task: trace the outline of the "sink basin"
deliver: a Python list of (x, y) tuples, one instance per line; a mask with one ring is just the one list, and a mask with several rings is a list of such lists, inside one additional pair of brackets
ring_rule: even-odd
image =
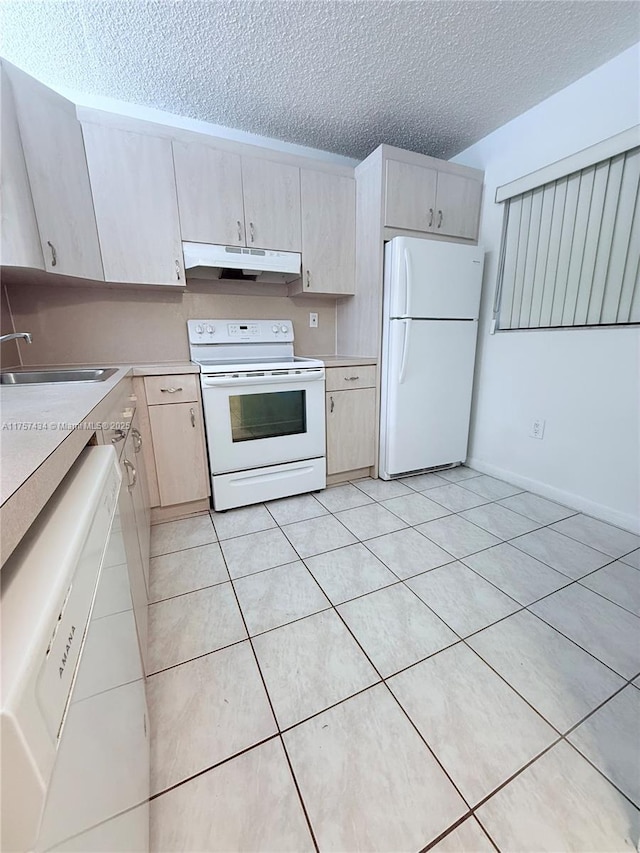
[(115, 374), (119, 368), (82, 368), (60, 369), (46, 369), (35, 371), (25, 371), (21, 370), (0, 372), (0, 385), (22, 385), (79, 382), (102, 382)]

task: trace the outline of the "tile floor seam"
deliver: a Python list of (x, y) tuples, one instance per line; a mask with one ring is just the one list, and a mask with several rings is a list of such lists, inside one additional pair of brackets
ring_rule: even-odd
[[(465, 562), (465, 560), (476, 555), (477, 554), (473, 554), (460, 558), (459, 561), (461, 563), (479, 577), (494, 587), (500, 592), (508, 597), (522, 608), (527, 606), (513, 597), (493, 581), (483, 575), (472, 566)], [(536, 600), (530, 603), (536, 603), (543, 598), (547, 597), (564, 588), (574, 582), (565, 575), (562, 577), (566, 577), (568, 582), (549, 593), (547, 593), (539, 599), (534, 599)], [(509, 543), (501, 543), (505, 545)]]
[[(600, 591), (588, 586), (582, 582), (583, 580), (596, 572), (600, 571), (602, 569), (597, 569), (593, 572), (578, 579), (574, 582), (585, 588), (612, 604), (614, 604), (623, 610), (640, 619), (640, 617), (638, 613), (628, 608), (604, 594)], [(606, 568), (612, 564), (608, 564), (600, 568)], [(640, 578), (639, 583), (640, 585)]]
[[(192, 589), (186, 590), (182, 592), (178, 592), (163, 598), (156, 599), (148, 601), (148, 607), (151, 607), (157, 604), (163, 603), (174, 599), (183, 597), (192, 593), (198, 592), (222, 585), (231, 581), (229, 580), (223, 580), (201, 586), (195, 587)], [(174, 553), (180, 553), (179, 551)], [(113, 613), (108, 615), (114, 615)]]
[[(613, 560), (619, 560), (638, 549), (633, 547), (629, 552), (625, 552), (622, 556), (618, 556), (612, 555), (578, 539), (563, 531), (558, 530), (552, 527), (555, 524), (557, 524), (561, 522), (552, 522), (549, 526), (557, 532), (578, 543), (609, 557)], [(591, 519), (607, 525), (615, 529), (628, 534), (636, 536), (638, 535), (625, 529), (601, 520), (584, 512), (579, 512), (575, 514), (577, 516), (581, 515), (588, 519)], [(570, 516), (573, 518), (576, 516)], [(565, 519), (559, 520), (564, 521)]]
[[(561, 569), (555, 567), (540, 557), (533, 557), (533, 555), (523, 549), (517, 544), (517, 540), (530, 534), (524, 534), (508, 541), (509, 543), (518, 549), (522, 553), (532, 557), (552, 569), (568, 577), (572, 577), (572, 580), (576, 581), (610, 565), (614, 562), (616, 562), (616, 558), (611, 557), (609, 562), (595, 568), (579, 578), (574, 578)], [(530, 531), (531, 533), (538, 532), (543, 529), (552, 529), (550, 524), (534, 531)], [(561, 536), (565, 536), (557, 531), (553, 530), (553, 532)], [(572, 540), (568, 537), (564, 537), (570, 541), (574, 542), (577, 540)], [(596, 552), (605, 556), (610, 557), (602, 552)], [(585, 543), (577, 543), (583, 545)], [(588, 548), (589, 546), (583, 546)], [(597, 549), (591, 549), (595, 551)]]
[[(461, 797), (464, 803), (468, 805), (469, 811), (465, 814), (438, 836), (430, 841), (420, 852), (430, 850), (443, 839), (446, 837), (458, 827), (466, 820), (471, 819), (477, 821), (481, 829), (487, 837), (495, 849), (499, 849), (475, 813), (476, 811), (501, 790), (553, 748), (557, 746), (563, 740), (571, 746), (573, 750), (591, 766), (607, 782), (622, 796), (637, 808), (631, 799), (622, 791), (618, 787), (608, 776), (590, 761), (568, 738), (574, 731), (593, 715), (607, 704), (630, 685), (637, 689), (639, 686), (632, 683), (639, 677), (635, 675), (630, 678), (623, 676), (591, 652), (583, 647), (570, 637), (568, 637), (560, 630), (530, 609), (534, 605), (546, 598), (550, 597), (561, 590), (566, 590), (570, 585), (579, 584), (582, 588), (594, 593), (603, 599), (632, 615), (637, 615), (623, 606), (587, 586), (581, 582), (592, 574), (610, 565), (615, 562), (623, 559), (623, 557), (633, 553), (639, 549), (635, 548), (631, 549), (628, 553), (617, 557), (602, 552), (585, 543), (560, 531), (553, 528), (554, 524), (558, 523), (556, 520), (539, 526), (528, 532), (535, 532), (540, 530), (549, 528), (559, 535), (564, 536), (569, 540), (585, 547), (590, 548), (598, 553), (610, 558), (610, 562), (598, 567), (587, 573), (579, 578), (572, 578), (553, 566), (551, 566), (543, 560), (538, 561), (544, 565), (548, 565), (552, 569), (565, 577), (569, 578), (568, 583), (551, 592), (544, 595), (526, 605), (522, 605), (516, 600), (498, 586), (473, 569), (474, 568), (463, 561), (469, 557), (473, 556), (473, 554), (467, 555), (465, 557), (457, 558), (451, 554), (451, 561), (442, 565), (428, 569), (406, 578), (401, 578), (380, 558), (367, 546), (366, 542), (381, 537), (379, 536), (369, 537), (369, 540), (362, 540), (359, 536), (355, 536), (356, 540), (363, 545), (371, 553), (379, 559), (385, 567), (397, 580), (386, 586), (360, 594), (351, 599), (347, 599), (336, 604), (331, 601), (329, 606), (318, 612), (324, 613), (330, 610), (334, 610), (345, 626), (347, 630), (354, 640), (373, 669), (378, 675), (380, 680), (367, 686), (361, 690), (342, 699), (332, 705), (322, 709), (314, 714), (299, 721), (286, 728), (281, 729), (276, 716), (271, 699), (252, 640), (256, 636), (260, 636), (286, 626), (310, 617), (316, 614), (308, 614), (304, 616), (259, 633), (261, 634), (250, 635), (248, 629), (244, 616), (235, 588), (235, 581), (242, 579), (240, 578), (231, 578), (226, 559), (223, 552), (222, 554), (224, 562), (234, 594), (237, 606), (238, 606), (247, 635), (247, 638), (232, 643), (227, 646), (197, 656), (191, 660), (195, 660), (217, 652), (243, 642), (248, 639), (251, 645), (252, 652), (256, 663), (269, 704), (277, 730), (275, 734), (271, 735), (267, 738), (246, 748), (216, 764), (201, 771), (188, 779), (183, 780), (175, 785), (153, 795), (150, 799), (155, 799), (168, 791), (180, 786), (194, 778), (203, 774), (221, 765), (233, 760), (243, 754), (262, 745), (262, 744), (279, 737), (282, 744), (290, 771), (307, 824), (313, 842), (315, 846), (316, 852), (319, 849), (307, 810), (298, 783), (292, 764), (284, 743), (283, 734), (297, 727), (306, 723), (310, 720), (319, 715), (346, 702), (355, 697), (371, 689), (381, 683), (385, 685), (387, 689), (409, 722), (444, 773)], [(421, 734), (408, 713), (397, 698), (387, 683), (388, 680), (405, 671), (412, 668), (445, 650), (451, 648), (459, 642), (462, 642), (468, 648), (487, 666), (539, 716), (546, 723), (550, 726), (553, 731), (558, 733), (559, 737), (524, 765), (504, 782), (498, 786), (474, 806), (469, 806), (466, 799), (462, 795), (453, 779), (441, 764), (437, 756), (429, 745), (426, 739)], [(584, 717), (563, 733), (561, 732), (552, 724), (534, 707), (509, 683), (509, 681), (498, 672), (472, 647), (467, 642), (470, 638), (495, 625), (521, 612), (526, 611), (537, 618), (544, 624), (549, 627), (558, 634), (580, 649), (609, 670), (617, 676), (622, 678), (624, 683), (618, 688), (595, 708), (590, 711)], [(343, 604), (366, 597), (376, 592), (390, 588), (399, 584), (403, 584), (426, 606), (428, 610), (454, 634), (458, 639), (449, 645), (436, 651), (422, 659), (414, 662), (405, 667), (400, 670), (394, 672), (390, 675), (383, 677), (373, 662), (351, 630), (349, 626), (343, 618), (337, 608)], [(473, 632), (465, 637), (460, 636), (458, 632), (452, 629), (445, 620), (441, 617), (422, 599), (408, 586), (406, 582), (422, 575), (428, 574), (436, 568), (442, 568), (454, 562), (459, 562), (502, 593), (519, 605), (519, 609)], [(511, 543), (521, 552), (527, 554), (513, 542), (525, 534), (519, 534), (511, 539), (503, 539), (499, 536), (500, 542), (475, 552), (474, 554), (480, 553), (495, 547), (500, 544), (507, 543)], [(228, 581), (220, 581), (217, 583), (208, 585), (195, 590), (189, 590), (184, 593), (178, 593), (177, 595), (155, 601), (151, 604), (155, 604), (170, 600), (175, 597), (180, 597), (191, 592), (196, 592), (200, 589), (208, 589), (227, 582)], [(314, 554), (306, 557), (299, 556), (300, 561), (309, 573), (320, 590), (326, 596), (324, 590), (312, 571), (306, 563), (305, 560), (318, 555)], [(320, 516), (315, 516), (310, 519), (300, 519), (301, 522), (310, 521), (316, 518), (331, 516), (336, 517), (336, 512), (344, 512), (345, 509), (335, 511), (329, 510), (318, 500), (319, 505), (327, 511)], [(442, 517), (445, 518), (454, 515), (460, 516), (470, 524), (474, 523), (460, 514), (469, 510), (461, 510), (457, 512), (450, 510), (442, 504), (438, 504), (448, 511), (448, 515)], [(379, 498), (374, 498), (362, 489), (359, 489), (364, 496), (374, 503), (382, 505), (384, 501), (390, 499), (385, 497)], [(397, 517), (407, 525), (403, 530), (415, 529), (421, 524), (425, 522), (419, 522), (413, 525), (409, 524), (403, 519), (387, 507), (383, 507)], [(275, 524), (277, 529), (281, 529), (289, 524), (294, 524), (299, 522), (293, 521), (283, 525), (279, 524), (268, 508), (267, 504), (264, 504)], [(513, 496), (509, 496), (501, 498), (488, 499), (487, 503), (480, 506), (488, 506), (492, 504), (499, 504), (499, 502)], [(287, 565), (289, 563), (284, 563), (277, 566), (272, 567), (265, 569), (241, 577), (250, 577), (254, 574), (260, 574), (267, 571)], [(504, 507), (512, 512), (525, 518), (534, 523), (538, 523), (536, 519), (531, 519), (523, 513), (519, 513), (517, 510), (513, 510), (509, 507)], [(151, 675), (155, 675), (189, 662), (190, 661), (182, 661), (163, 670), (159, 670)], [(174, 554), (183, 551), (188, 551), (201, 546), (195, 545), (172, 552), (167, 552), (167, 554)], [(449, 485), (456, 485), (461, 488), (465, 488), (464, 484), (465, 480), (460, 481), (448, 481)], [(350, 546), (341, 546), (338, 548), (332, 548), (327, 551), (319, 552), (317, 554), (327, 554)], [(446, 553), (448, 552), (427, 536), (422, 531), (418, 531), (423, 536)], [(411, 493), (422, 494), (429, 499), (428, 493), (429, 489), (420, 491), (414, 489)], [(217, 534), (213, 520), (210, 515), (211, 524), (214, 528), (214, 532), (217, 538)], [(338, 518), (337, 519), (348, 532), (354, 535)], [(580, 511), (564, 518), (571, 518), (575, 515), (581, 515)], [(352, 481), (351, 484), (358, 489), (357, 481)], [(221, 547), (222, 541), (227, 541), (218, 538), (216, 540)], [(475, 524), (481, 530), (487, 530), (480, 525)], [(299, 554), (292, 542), (291, 544), (295, 552)], [(481, 471), (473, 477), (482, 476)], [(154, 555), (156, 557), (166, 556), (163, 554)], [(440, 503), (433, 498), (429, 498), (436, 503)], [(524, 492), (519, 492), (516, 494), (521, 494), (526, 493), (526, 489)], [(240, 536), (251, 535), (249, 534), (240, 534)], [(467, 490), (478, 495), (470, 489)], [(228, 537), (228, 539), (240, 537)], [(389, 534), (380, 534), (383, 536)], [(635, 569), (635, 566), (629, 566)], [(471, 477), (468, 479), (474, 479)], [(585, 517), (590, 518), (590, 516)]]
[[(574, 639), (565, 634), (559, 629), (534, 611), (529, 609), (531, 605), (535, 604), (544, 599), (539, 599), (539, 600), (528, 605), (524, 609), (544, 622), (547, 626), (551, 628), (584, 651), (601, 664), (605, 666), (609, 669), (616, 675), (626, 680), (626, 676), (598, 657), (592, 652), (583, 646)], [(551, 597), (554, 593), (549, 593), (545, 598)], [(568, 587), (564, 587), (561, 589), (565, 589)]]
[(563, 741), (569, 746), (596, 771), (622, 796), (637, 810), (640, 811), (639, 806), (610, 778), (596, 765), (592, 762), (590, 758), (584, 754), (567, 738), (563, 737)]
[(200, 770), (186, 778), (179, 781), (149, 796), (149, 802), (154, 800), (212, 771), (265, 744), (280, 737), (278, 732), (277, 732), (269, 736), (236, 752), (231, 755)]
[(178, 662), (169, 666), (154, 671), (146, 675), (147, 679), (176, 668), (183, 665), (203, 658), (216, 653), (233, 647), (247, 641), (248, 636), (241, 639), (220, 647)]
[[(292, 777), (294, 785), (316, 852), (319, 853), (319, 849), (317, 843), (314, 831), (310, 820), (308, 811), (305, 803), (284, 742), (280, 725), (267, 685), (248, 627), (235, 587), (234, 582), (232, 578), (231, 582), (237, 606), (240, 612), (253, 656), (268, 702), (279, 739), (283, 748)], [(222, 555), (230, 575), (229, 567), (226, 563), (226, 558)]]
[(429, 843), (426, 847), (421, 848), (417, 853), (427, 853), (435, 847), (449, 835), (461, 826), (466, 820), (475, 820), (481, 828), (495, 850), (499, 853), (502, 853), (472, 809), (470, 813), (462, 817)]

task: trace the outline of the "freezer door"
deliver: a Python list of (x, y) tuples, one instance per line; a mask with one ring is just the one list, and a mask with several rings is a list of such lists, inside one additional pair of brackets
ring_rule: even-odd
[(462, 461), (466, 459), (477, 328), (477, 321), (434, 321), (409, 319), (388, 321), (385, 331), (381, 416), (380, 476), (386, 479), (399, 474)]
[(385, 251), (385, 317), (401, 317), (445, 319), (477, 319), (481, 292), (484, 252), (480, 247), (416, 238), (399, 237), (387, 243)]

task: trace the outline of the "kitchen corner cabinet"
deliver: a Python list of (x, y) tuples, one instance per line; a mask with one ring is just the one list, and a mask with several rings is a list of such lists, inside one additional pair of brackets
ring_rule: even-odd
[(10, 82), (4, 66), (0, 65), (0, 102), (1, 114), (0, 137), (0, 197), (1, 201), (0, 264), (44, 269), (44, 262), (23, 151), (14, 100)]
[(468, 239), (477, 239), (482, 187), (482, 181), (466, 175), (390, 158), (386, 160), (385, 187), (385, 207), (384, 224), (388, 227)]
[(83, 126), (84, 140), (106, 281), (169, 285), (185, 285), (184, 271), (171, 142), (167, 139), (86, 122)]
[[(6, 68), (13, 92), (21, 142), (45, 268), (48, 272), (97, 280), (104, 278), (81, 127), (73, 104), (14, 67), (7, 64)], [(24, 215), (24, 207), (29, 205), (28, 197), (22, 196), (20, 215)], [(10, 145), (15, 146), (15, 139), (10, 137)]]
[(326, 373), (326, 440), (327, 472), (328, 476), (365, 469), (375, 465), (376, 391), (375, 385), (376, 367), (372, 365), (343, 368), (327, 368)]
[(210, 491), (208, 467), (205, 443), (202, 411), (198, 389), (198, 379), (196, 374), (145, 377), (144, 384), (148, 404), (149, 420), (156, 469), (160, 506), (165, 507), (188, 503), (208, 498)]
[(291, 293), (297, 292), (306, 294), (339, 296), (352, 295), (355, 291), (355, 180), (349, 177), (307, 169), (301, 169), (302, 252), (303, 270), (302, 280), (291, 288)]

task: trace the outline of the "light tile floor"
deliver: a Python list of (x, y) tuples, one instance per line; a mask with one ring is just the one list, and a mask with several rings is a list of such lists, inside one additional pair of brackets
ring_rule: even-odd
[(463, 467), (391, 482), (362, 480), (309, 495), (158, 525), (152, 529), (149, 706), (152, 736), (151, 846), (153, 853), (172, 851), (343, 851), (415, 851), (572, 851), (637, 850), (640, 831), (640, 538), (470, 469)]

